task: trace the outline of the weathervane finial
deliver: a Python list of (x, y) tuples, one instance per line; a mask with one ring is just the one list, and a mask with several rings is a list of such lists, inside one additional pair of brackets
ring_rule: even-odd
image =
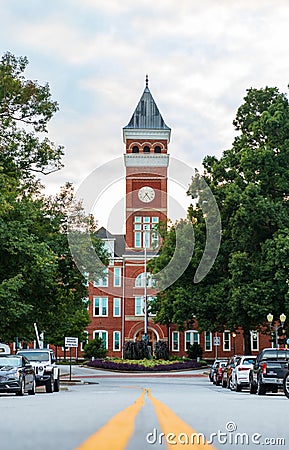
[(149, 80), (148, 75), (146, 75), (146, 88), (148, 88), (148, 86)]

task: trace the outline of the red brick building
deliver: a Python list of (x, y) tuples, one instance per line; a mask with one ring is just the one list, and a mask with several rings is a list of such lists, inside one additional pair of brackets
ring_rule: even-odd
[[(187, 346), (196, 342), (200, 343), (204, 350), (204, 358), (213, 358), (216, 354), (216, 346), (214, 346), (214, 337), (220, 338), (217, 348), (218, 356), (228, 356), (235, 353), (243, 353), (243, 339), (241, 330), (235, 335), (229, 330), (214, 335), (209, 331), (198, 333), (197, 328), (180, 333), (174, 326), (169, 330), (165, 327), (155, 323), (152, 315), (146, 313), (147, 301), (153, 300), (156, 290), (153, 285), (153, 281), (146, 270), (146, 264), (148, 259), (156, 256), (160, 244), (158, 235), (154, 230), (155, 226), (167, 216), (167, 173), (169, 162), (168, 147), (170, 140), (171, 130), (165, 123), (151, 94), (146, 79), (146, 86), (138, 104), (127, 126), (123, 127), (123, 138), (125, 146), (124, 162), (126, 170), (126, 235), (113, 235), (104, 228), (100, 229), (98, 235), (104, 242), (111, 255), (107, 275), (96, 283), (89, 283), (89, 308), (91, 322), (87, 330), (89, 339), (98, 336), (103, 339), (110, 355), (121, 357), (124, 343), (128, 340), (138, 340), (147, 338), (152, 347), (156, 341), (162, 340), (168, 343), (172, 355), (185, 355)], [(270, 345), (268, 337), (252, 331), (251, 337), (253, 353), (257, 353), (261, 348)]]

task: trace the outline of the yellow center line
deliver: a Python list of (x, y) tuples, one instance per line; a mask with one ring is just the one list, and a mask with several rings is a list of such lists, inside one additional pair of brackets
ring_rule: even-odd
[(151, 395), (150, 389), (148, 389), (148, 396), (153, 404), (164, 436), (159, 436), (166, 444), (168, 449), (173, 448), (176, 450), (185, 448), (186, 446), (190, 448), (195, 447), (202, 449), (208, 449), (213, 450), (214, 446), (207, 444), (203, 434), (198, 432), (192, 428), (185, 422), (181, 419), (170, 409), (160, 401)]
[(79, 446), (76, 450), (124, 450), (134, 430), (134, 424), (136, 416), (144, 404), (144, 397), (147, 389), (143, 389), (141, 396), (131, 405), (114, 416), (100, 429), (94, 434), (87, 439), (84, 443)]

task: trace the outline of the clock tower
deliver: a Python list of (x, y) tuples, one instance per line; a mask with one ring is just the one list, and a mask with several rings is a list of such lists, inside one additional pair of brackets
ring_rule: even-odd
[(153, 231), (158, 222), (167, 219), (167, 172), (169, 157), (167, 153), (171, 130), (165, 123), (152, 96), (148, 86), (148, 77), (146, 77), (146, 86), (137, 106), (127, 126), (123, 128), (123, 137), (126, 148), (126, 152), (124, 157), (126, 170), (126, 251), (140, 251), (144, 249), (153, 250), (158, 246), (158, 235)]

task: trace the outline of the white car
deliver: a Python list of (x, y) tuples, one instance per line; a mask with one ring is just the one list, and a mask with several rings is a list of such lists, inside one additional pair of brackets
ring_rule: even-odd
[(237, 362), (235, 367), (232, 372), (231, 389), (237, 391), (235, 392), (239, 392), (241, 391), (243, 387), (248, 387), (249, 385), (249, 378), (250, 368), (251, 370), (256, 359), (256, 357), (254, 356), (249, 355), (247, 356), (242, 356)]

